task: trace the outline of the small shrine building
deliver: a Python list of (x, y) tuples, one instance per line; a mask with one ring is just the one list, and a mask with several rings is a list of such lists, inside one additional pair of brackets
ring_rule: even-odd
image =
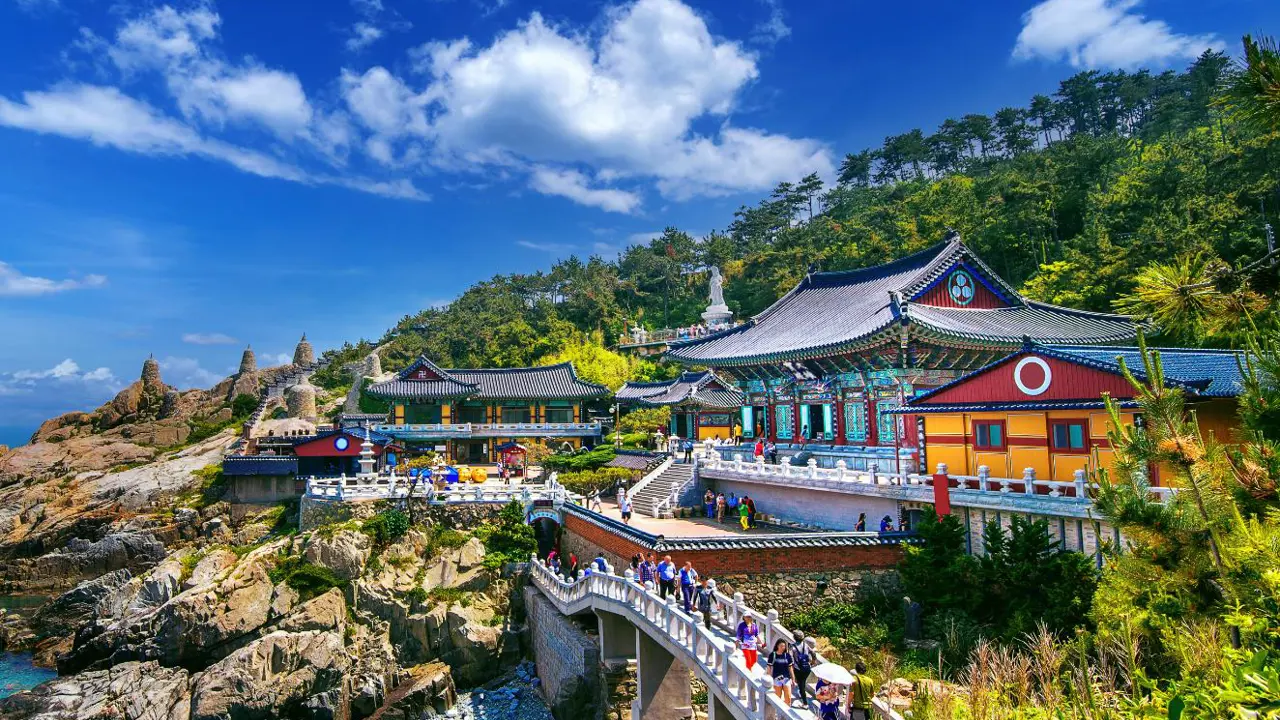
[(656, 382), (627, 382), (616, 393), (616, 400), (624, 406), (639, 407), (670, 407), (672, 412), (667, 434), (687, 439), (704, 440), (714, 438), (724, 441), (734, 437), (734, 427), (740, 423), (739, 416), (744, 397), (741, 391), (710, 371), (684, 372), (676, 379)]

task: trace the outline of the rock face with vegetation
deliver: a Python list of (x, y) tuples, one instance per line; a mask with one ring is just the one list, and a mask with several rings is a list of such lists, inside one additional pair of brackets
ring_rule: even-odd
[(453, 700), (453, 678), (468, 685), (488, 681), (521, 657), (520, 633), (512, 624), (521, 611), (511, 603), (519, 594), (497, 568), (510, 557), (530, 550), (526, 531), (482, 526), (473, 535), (426, 522), (412, 527), (407, 515), (390, 508), (366, 518), (298, 533), (289, 528), (282, 507), (250, 514), (228, 531), (244, 535), (251, 527), (276, 528), (251, 546), (228, 546), (202, 538), (168, 554), (138, 537), (121, 534), (101, 543), (105, 558), (138, 541), (137, 552), (151, 554), (147, 569), (113, 568), (81, 583), (44, 606), (29, 622), (33, 636), (56, 647), (60, 679), (0, 702), (0, 718), (69, 717), (180, 718), (277, 717), (364, 718), (382, 710), (387, 717), (417, 717), (423, 708), (445, 709)]

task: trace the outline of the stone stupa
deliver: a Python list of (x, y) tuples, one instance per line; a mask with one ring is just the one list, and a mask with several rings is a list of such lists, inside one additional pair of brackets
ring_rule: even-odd
[(315, 364), (315, 356), (314, 349), (307, 339), (304, 333), (296, 347), (293, 358), (293, 364), (296, 366), (309, 366)]

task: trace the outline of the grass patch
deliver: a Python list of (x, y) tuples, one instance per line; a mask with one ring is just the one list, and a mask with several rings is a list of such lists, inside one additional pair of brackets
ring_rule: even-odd
[(207, 554), (207, 549), (186, 554), (180, 560), (181, 569), (179, 579), (179, 584), (184, 583), (191, 578), (197, 565)]
[(188, 507), (199, 510), (207, 507), (221, 500), (227, 489), (226, 480), (222, 473), (220, 465), (209, 465), (192, 472), (192, 476), (199, 482), (197, 486), (182, 493), (175, 498), (175, 503), (180, 506)]
[(447, 604), (451, 605), (457, 603), (465, 607), (469, 607), (471, 600), (471, 594), (459, 588), (438, 587), (433, 589), (427, 594), (430, 600), (437, 603)]
[(320, 595), (333, 588), (345, 588), (348, 582), (338, 577), (331, 569), (309, 563), (301, 556), (291, 556), (282, 559), (276, 566), (269, 571), (269, 576), (273, 582), (278, 584), (282, 582), (299, 593), (300, 601), (304, 602)]

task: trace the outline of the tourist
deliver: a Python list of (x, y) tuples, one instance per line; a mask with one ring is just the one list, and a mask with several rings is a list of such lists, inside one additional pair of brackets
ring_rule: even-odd
[(857, 532), (866, 532), (866, 512), (860, 512), (854, 530)]
[(684, 440), (682, 447), (684, 454), (684, 463), (691, 463), (694, 444), (692, 440)]
[(575, 554), (571, 552), (569, 555), (569, 560), (564, 573), (566, 580), (572, 582), (577, 580), (579, 571), (578, 559)]
[(757, 509), (754, 500), (748, 496), (744, 496), (743, 503), (748, 507), (748, 524), (750, 528), (756, 527), (756, 515)]
[(764, 443), (762, 439), (757, 439), (753, 448), (753, 459), (758, 462), (762, 460), (764, 456)]
[(740, 525), (744, 531), (749, 530), (750, 526), (750, 521), (749, 517), (750, 511), (748, 503), (749, 498), (745, 496), (739, 504), (739, 513)]
[(851, 720), (871, 720), (871, 705), (875, 692), (875, 687), (873, 682), (867, 674), (866, 665), (860, 661), (855, 664), (854, 682), (851, 687), (848, 698), (848, 715)]
[(699, 574), (692, 566), (691, 562), (686, 561), (679, 572), (680, 590), (683, 603), (683, 608), (686, 613), (691, 613), (693, 597), (697, 589), (698, 579)]
[(657, 566), (657, 572), (660, 596), (664, 601), (670, 593), (674, 598), (676, 592), (677, 568), (670, 555), (665, 555), (662, 560)]
[(819, 720), (840, 720), (840, 686), (819, 679), (815, 685), (814, 698), (818, 702)]
[(746, 666), (748, 670), (752, 669), (756, 664), (758, 653), (763, 641), (760, 637), (759, 628), (752, 616), (748, 614), (739, 624), (736, 630), (736, 636), (739, 646), (743, 653)]
[(794, 658), (788, 647), (787, 641), (783, 639), (778, 639), (768, 657), (766, 662), (772, 676), (775, 695), (782, 698), (786, 706), (792, 706), (791, 686), (795, 683), (795, 666)]
[(815, 656), (814, 651), (803, 632), (797, 631), (795, 635), (796, 642), (792, 652), (795, 663), (794, 672), (797, 696), (803, 706), (808, 706), (808, 701), (806, 683), (811, 671)]
[(880, 522), (879, 532), (883, 533), (892, 532), (893, 528), (892, 518), (889, 515), (885, 515)]
[(639, 565), (638, 580), (641, 586), (647, 588), (652, 584), (656, 584), (656, 566), (653, 553), (649, 553), (647, 558)]
[(778, 451), (776, 443), (769, 441), (766, 446), (766, 453), (769, 464), (778, 465)]
[(589, 505), (589, 509), (596, 512), (602, 512), (602, 507), (601, 496), (605, 490), (599, 489), (591, 494)]
[(716, 582), (712, 578), (707, 578), (702, 581), (702, 585), (698, 589), (695, 598), (695, 607), (703, 616), (704, 624), (707, 630), (712, 630), (712, 619), (713, 609), (715, 602), (715, 594)]
[(806, 424), (801, 427), (801, 441), (802, 447), (809, 438), (810, 431), (809, 426)]
[(900, 519), (898, 531), (901, 532), (909, 532), (910, 528), (909, 519), (905, 516)]
[(621, 518), (624, 524), (630, 525), (629, 524), (632, 514), (632, 501), (628, 493), (623, 493), (621, 496), (619, 507)]
[(715, 519), (721, 524), (723, 524), (727, 505), (726, 498), (722, 492), (717, 495), (715, 501)]
[(608, 569), (607, 562), (604, 557), (602, 552), (597, 554), (596, 558), (593, 560), (593, 564), (596, 570), (600, 572), (607, 572)]
[(708, 519), (713, 518), (715, 513), (716, 497), (712, 490), (708, 489), (704, 494), (704, 504), (705, 514)]
[(731, 492), (726, 501), (727, 514), (731, 517), (735, 517), (738, 515), (739, 501), (735, 493)]
[(553, 553), (549, 558), (547, 564), (549, 569), (556, 575), (560, 575), (561, 569), (560, 558)]
[(630, 568), (634, 577), (638, 577), (639, 572), (639, 568), (643, 558), (639, 553), (632, 556), (630, 563)]
[(742, 427), (740, 423), (735, 421), (735, 422), (732, 428), (732, 440), (735, 445), (741, 444), (742, 436)]

